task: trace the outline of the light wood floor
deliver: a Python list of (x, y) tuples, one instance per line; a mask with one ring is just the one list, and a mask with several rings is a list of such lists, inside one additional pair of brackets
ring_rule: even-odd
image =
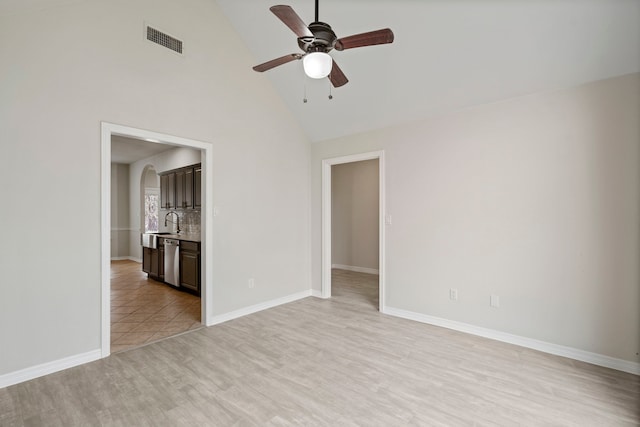
[(173, 288), (167, 285), (148, 278), (147, 274), (142, 271), (141, 264), (131, 261), (111, 261), (111, 352), (115, 353), (194, 329), (201, 328), (201, 302), (199, 297)]
[(121, 353), (108, 358), (0, 390), (0, 426), (71, 426), (90, 425), (141, 426), (472, 426), (631, 426), (640, 424), (640, 377), (465, 334), (377, 313), (377, 277), (365, 274), (335, 271), (332, 300), (308, 298), (208, 328), (204, 328)]

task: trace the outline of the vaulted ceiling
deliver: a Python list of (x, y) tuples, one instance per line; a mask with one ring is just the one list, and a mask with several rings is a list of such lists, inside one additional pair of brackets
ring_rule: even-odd
[[(346, 86), (332, 90), (333, 99), (329, 100), (328, 79), (314, 80), (304, 77), (301, 61), (294, 61), (261, 74), (256, 72), (254, 78), (269, 80), (314, 142), (424, 118), (477, 105), (535, 93), (579, 85), (587, 82), (640, 71), (640, 0), (320, 0), (319, 20), (330, 24), (338, 37), (389, 27), (395, 32), (394, 44), (330, 52), (350, 81)], [(216, 0), (255, 58), (255, 65), (286, 54), (299, 52), (294, 33), (269, 11), (269, 7), (278, 3), (273, 0)], [(279, 0), (292, 7), (307, 24), (314, 19), (314, 0)]]
[[(332, 90), (333, 100), (328, 99), (330, 85), (327, 79), (315, 80), (303, 77), (302, 61), (295, 61), (263, 73), (251, 73), (252, 77), (272, 84), (313, 142), (426, 118), (469, 107), (539, 92), (570, 87), (593, 81), (640, 71), (640, 0), (320, 0), (319, 20), (330, 24), (339, 37), (389, 27), (395, 32), (394, 44), (330, 52), (350, 81), (346, 86)], [(291, 53), (299, 53), (295, 34), (269, 11), (269, 7), (280, 2), (291, 6), (306, 23), (314, 19), (314, 0), (209, 0), (217, 2), (255, 59), (254, 65)], [(4, 13), (76, 3), (82, 0), (2, 0), (0, 10)]]

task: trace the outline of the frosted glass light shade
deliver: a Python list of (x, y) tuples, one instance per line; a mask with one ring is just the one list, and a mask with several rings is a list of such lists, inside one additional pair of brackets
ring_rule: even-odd
[(303, 65), (306, 75), (312, 78), (317, 79), (326, 77), (330, 74), (332, 67), (332, 58), (329, 54), (322, 52), (312, 52), (304, 56), (303, 61)]

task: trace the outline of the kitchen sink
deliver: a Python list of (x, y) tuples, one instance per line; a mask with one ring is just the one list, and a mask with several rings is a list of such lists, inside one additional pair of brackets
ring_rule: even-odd
[(143, 247), (155, 249), (158, 247), (158, 238), (164, 236), (170, 236), (175, 235), (175, 233), (167, 232), (156, 232), (154, 233), (143, 233), (141, 236), (141, 243)]

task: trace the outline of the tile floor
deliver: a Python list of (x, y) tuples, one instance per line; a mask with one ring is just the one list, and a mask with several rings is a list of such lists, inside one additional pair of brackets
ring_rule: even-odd
[(111, 353), (118, 352), (201, 327), (201, 301), (199, 297), (174, 289), (167, 285), (148, 278), (146, 273), (141, 271), (141, 263), (126, 261), (111, 261)]

